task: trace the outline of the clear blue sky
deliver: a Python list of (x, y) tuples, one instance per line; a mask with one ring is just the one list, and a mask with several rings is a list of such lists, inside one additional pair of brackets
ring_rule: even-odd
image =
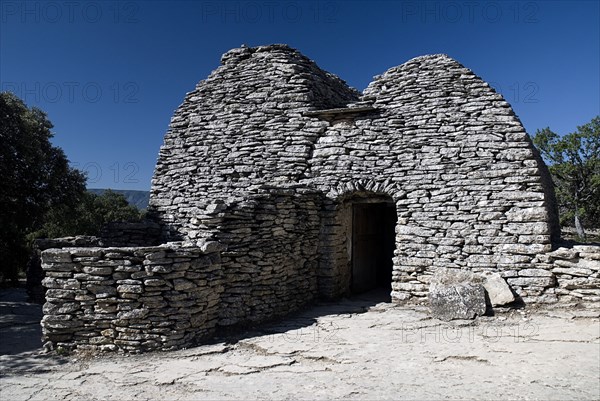
[(561, 134), (571, 132), (600, 113), (600, 1), (282, 1), (18, 1), (0, 0), (0, 90), (11, 90), (31, 105), (44, 109), (55, 126), (53, 143), (63, 148), (73, 165), (88, 171), (90, 188), (139, 189), (148, 190), (159, 148), (173, 112), (196, 84), (218, 66), (221, 54), (234, 47), (286, 43), (298, 49), (324, 69), (336, 74), (358, 89), (363, 90), (374, 76), (419, 55), (445, 52), (492, 84), (511, 104), (530, 134), (547, 126)]

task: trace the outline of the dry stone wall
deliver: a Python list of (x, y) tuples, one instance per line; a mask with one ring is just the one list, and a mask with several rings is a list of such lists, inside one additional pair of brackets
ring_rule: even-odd
[(600, 302), (600, 245), (569, 244), (562, 244), (554, 251), (546, 255), (541, 255), (540, 258), (550, 265), (550, 270), (556, 280), (555, 285), (545, 289), (545, 291), (550, 297), (552, 294), (562, 303), (568, 304), (577, 303), (592, 303), (598, 306)]
[(298, 195), (297, 188), (273, 188), (263, 195), (251, 197), (238, 204), (230, 204), (214, 238), (226, 246), (227, 250), (222, 252), (222, 262), (225, 288), (221, 301), (219, 325), (226, 326), (242, 323), (257, 322), (286, 314), (299, 308), (313, 300), (316, 295), (317, 279), (316, 274), (319, 228), (319, 197), (309, 192)]
[(177, 244), (157, 247), (133, 248), (67, 248), (46, 250), (42, 254), (43, 268), (46, 274), (43, 284), (47, 288), (42, 320), (43, 340), (47, 348), (84, 349), (107, 351), (121, 350), (131, 352), (174, 349), (191, 344), (209, 336), (216, 327), (223, 279), (219, 251), (209, 252), (215, 246), (209, 242), (201, 248), (187, 247)]
[(234, 49), (223, 56), (220, 67), (190, 93), (176, 112), (160, 152), (152, 184), (150, 213), (165, 224), (165, 239), (193, 240), (203, 238), (218, 240), (229, 247), (223, 255), (223, 268), (226, 280), (220, 324), (229, 325), (250, 321), (259, 321), (290, 312), (309, 302), (316, 296), (318, 247), (320, 224), (321, 193), (299, 182), (308, 174), (310, 157), (314, 143), (326, 128), (326, 122), (304, 116), (303, 111), (343, 107), (349, 102), (358, 100), (358, 94), (337, 77), (320, 69), (316, 64), (298, 52), (284, 45)]

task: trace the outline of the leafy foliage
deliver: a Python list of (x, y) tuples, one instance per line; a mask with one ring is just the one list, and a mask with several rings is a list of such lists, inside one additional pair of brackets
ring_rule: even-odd
[(45, 217), (43, 226), (29, 237), (32, 239), (44, 237), (51, 238), (79, 235), (98, 235), (103, 225), (109, 222), (120, 221), (137, 221), (143, 218), (143, 214), (136, 208), (130, 205), (124, 196), (108, 189), (102, 195), (98, 195), (88, 192), (85, 193), (80, 202), (74, 209), (64, 205), (58, 205), (49, 210)]
[(0, 194), (0, 272), (5, 279), (16, 280), (19, 266), (26, 264), (28, 256), (26, 236), (42, 226), (45, 214), (54, 207), (75, 208), (85, 194), (85, 176), (81, 172), (70, 167), (64, 152), (50, 143), (52, 125), (44, 112), (36, 108), (28, 108), (19, 98), (9, 93), (0, 93), (0, 177), (2, 181), (2, 190)]
[(98, 235), (103, 224), (114, 221), (139, 220), (142, 216), (138, 209), (129, 205), (124, 196), (111, 191), (98, 196), (85, 190), (85, 175), (78, 170), (71, 168), (63, 150), (50, 144), (52, 125), (44, 112), (35, 108), (28, 108), (19, 98), (9, 93), (0, 93), (0, 177), (2, 184), (0, 195), (0, 276), (5, 280), (16, 281), (20, 269), (24, 269), (31, 254), (30, 241), (42, 237), (58, 237), (76, 235)]
[[(141, 210), (147, 209), (149, 203), (150, 191), (134, 190), (124, 190), (118, 189), (116, 190), (111, 190), (116, 193), (123, 195), (129, 204)], [(108, 190), (105, 189), (98, 189), (88, 188), (88, 192), (98, 195), (101, 195)]]
[(573, 222), (580, 237), (585, 238), (584, 226), (596, 228), (600, 228), (600, 116), (597, 116), (589, 123), (579, 127), (576, 132), (561, 137), (548, 128), (537, 131), (533, 139), (534, 143), (540, 150), (545, 160), (550, 164), (549, 168), (554, 181), (559, 209), (561, 214), (561, 224), (568, 225)]

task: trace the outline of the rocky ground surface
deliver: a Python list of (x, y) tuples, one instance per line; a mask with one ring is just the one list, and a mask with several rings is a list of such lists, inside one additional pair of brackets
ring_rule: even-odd
[(127, 356), (114, 354), (97, 357), (86, 355), (56, 356), (41, 353), (39, 321), (42, 307), (26, 303), (23, 290), (3, 290), (0, 294), (0, 400), (108, 400), (141, 399), (183, 400), (216, 399), (493, 399), (600, 400), (600, 325), (598, 309), (535, 309), (516, 310), (470, 321), (443, 322), (429, 317), (425, 307), (401, 307), (377, 301), (377, 297), (371, 296), (318, 305), (288, 318), (236, 336), (222, 336), (211, 344), (178, 351)]

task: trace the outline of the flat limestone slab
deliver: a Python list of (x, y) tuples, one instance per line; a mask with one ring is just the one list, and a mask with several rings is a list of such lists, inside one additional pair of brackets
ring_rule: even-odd
[(515, 301), (516, 299), (505, 279), (501, 277), (498, 273), (483, 274), (483, 285), (488, 295), (490, 303), (494, 307), (508, 304)]

